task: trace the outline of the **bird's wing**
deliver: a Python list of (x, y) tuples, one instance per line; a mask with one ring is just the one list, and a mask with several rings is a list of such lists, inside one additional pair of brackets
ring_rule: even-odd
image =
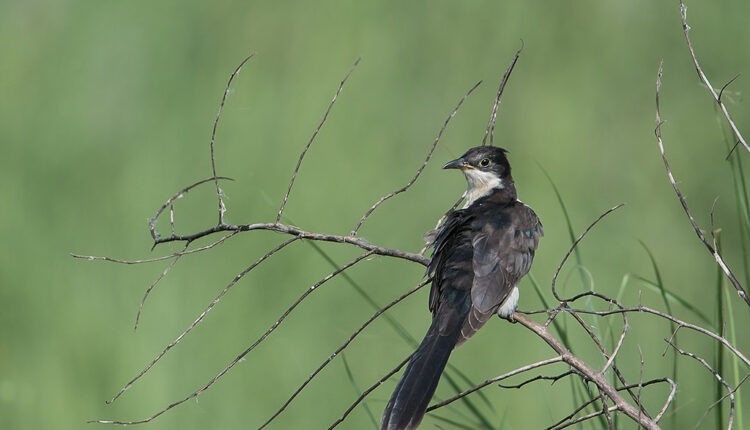
[[(456, 265), (455, 257), (457, 253), (462, 253), (470, 252), (466, 245), (461, 244), (461, 233), (466, 227), (466, 223), (470, 216), (466, 211), (459, 210), (449, 212), (444, 222), (437, 231), (432, 245), (434, 248), (430, 262), (427, 269), (426, 275), (429, 277), (435, 277), (432, 282), (430, 294), (429, 309), (434, 313), (436, 312), (440, 297), (443, 288), (442, 282), (447, 278), (455, 278), (459, 269)], [(442, 274), (442, 277), (436, 276), (436, 272)], [(467, 289), (471, 287), (467, 285)]]
[(474, 278), (472, 288), (472, 305), (481, 313), (493, 312), (506, 298), (516, 284), (530, 269), (539, 240), (543, 233), (542, 226), (537, 216), (528, 206), (518, 203), (503, 218), (501, 223), (490, 222), (485, 224), (472, 240), (473, 250), (473, 264)]

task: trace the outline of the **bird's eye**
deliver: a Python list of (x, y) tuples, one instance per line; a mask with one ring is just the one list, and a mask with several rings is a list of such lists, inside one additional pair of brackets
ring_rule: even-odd
[(491, 162), (488, 158), (484, 158), (479, 162), (479, 166), (484, 167), (488, 167), (491, 163)]

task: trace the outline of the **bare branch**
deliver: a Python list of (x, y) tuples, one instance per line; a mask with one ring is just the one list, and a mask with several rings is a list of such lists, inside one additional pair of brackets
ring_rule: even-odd
[(280, 208), (276, 218), (276, 223), (280, 222), (282, 214), (304, 157), (327, 118), (337, 98), (341, 92), (345, 83), (356, 67), (360, 63), (361, 57), (356, 60), (341, 82), (322, 119), (314, 131), (311, 137), (301, 153), (296, 166), (294, 170), (287, 190), (285, 194)]
[(450, 120), (453, 118), (464, 101), (483, 81), (479, 81), (461, 98), (451, 113), (446, 119), (430, 149), (427, 156), (413, 178), (403, 187), (380, 198), (362, 217), (352, 231), (350, 236), (355, 236), (362, 225), (365, 221), (374, 211), (378, 206), (388, 199), (409, 189), (416, 181), (430, 160), (437, 145)]
[[(690, 29), (690, 28), (686, 20), (687, 9), (682, 0), (679, 0), (681, 20), (684, 34), (690, 54), (699, 77), (708, 89), (724, 115), (738, 141), (742, 143), (746, 150), (750, 153), (750, 148), (733, 121), (723, 102), (722, 102), (720, 94), (717, 94), (700, 66), (698, 61), (688, 34)], [(729, 82), (729, 83), (733, 82), (736, 77)]]
[(179, 255), (175, 256), (171, 263), (166, 267), (158, 277), (147, 289), (142, 298), (137, 314), (135, 321), (134, 328), (134, 332), (138, 328), (140, 317), (145, 303), (150, 293), (157, 284), (174, 266), (180, 258), (182, 256), (189, 245), (189, 243), (186, 243), (182, 251)]
[[(108, 424), (118, 424), (122, 425), (139, 424), (149, 422), (176, 406), (196, 397), (201, 393), (209, 388), (246, 356), (270, 335), (299, 304), (310, 294), (323, 284), (337, 275), (355, 264), (372, 255), (372, 252), (367, 252), (354, 259), (345, 265), (334, 271), (310, 287), (284, 312), (280, 318), (276, 320), (268, 330), (233, 360), (221, 371), (206, 384), (183, 399), (170, 404), (150, 417), (140, 420), (127, 422), (98, 420), (89, 422)], [(250, 270), (246, 270), (243, 274), (248, 272)], [(294, 239), (290, 239), (288, 244)], [(217, 299), (212, 304), (219, 300)], [(193, 327), (192, 325), (188, 330)]]
[(467, 390), (452, 397), (427, 408), (426, 412), (429, 412), (447, 405), (472, 393), (478, 390), (494, 383), (533, 369), (556, 363), (563, 361), (562, 356), (559, 356), (544, 360), (521, 367), (509, 372), (487, 380)]
[(392, 376), (399, 371), (402, 367), (408, 363), (411, 358), (411, 354), (407, 357), (394, 368), (370, 387), (362, 393), (354, 403), (349, 406), (349, 407), (340, 418), (335, 421), (327, 430), (330, 430), (338, 426), (342, 422), (346, 419), (346, 418), (357, 405), (373, 391)]
[(573, 375), (581, 375), (575, 370), (569, 370), (565, 372), (557, 375), (549, 376), (542, 375), (538, 375), (532, 378), (526, 380), (518, 384), (512, 385), (508, 385), (498, 384), (499, 388), (510, 389), (519, 389), (531, 383), (542, 380), (550, 380), (552, 384), (568, 376)]
[(513, 315), (520, 324), (534, 332), (540, 337), (554, 350), (561, 356), (564, 361), (584, 375), (596, 385), (600, 391), (604, 392), (614, 403), (613, 410), (618, 410), (624, 413), (634, 421), (646, 428), (650, 430), (659, 429), (658, 424), (652, 419), (643, 415), (639, 409), (629, 403), (621, 396), (616, 388), (611, 385), (604, 375), (594, 369), (582, 360), (573, 354), (558, 340), (548, 332), (546, 327), (533, 321), (524, 315), (517, 312)]
[(399, 303), (412, 294), (431, 282), (431, 279), (426, 279), (384, 307), (380, 309), (363, 324), (338, 348), (310, 375), (303, 383), (287, 400), (276, 413), (269, 418), (265, 423), (257, 429), (262, 430), (284, 411), (299, 393), (337, 356), (371, 323), (392, 307)]
[(615, 430), (615, 429), (611, 416), (610, 412), (608, 409), (606, 398), (603, 392), (599, 391), (599, 398), (602, 404), (602, 411), (605, 417), (608, 424), (608, 429), (611, 430)]
[[(210, 178), (204, 179), (194, 183), (182, 189), (171, 197), (158, 209), (156, 213), (149, 221), (149, 231), (152, 237), (155, 242), (154, 247), (158, 244), (159, 235), (155, 231), (155, 225), (158, 218), (167, 207), (172, 207), (173, 202), (183, 196), (187, 192), (200, 185), (211, 181), (226, 180), (233, 180), (232, 178), (216, 176)], [(170, 225), (174, 226), (173, 220)], [(172, 233), (174, 236), (174, 232), (172, 229)]]
[(589, 225), (583, 233), (577, 238), (563, 258), (555, 273), (553, 277), (551, 286), (552, 292), (555, 298), (560, 302), (565, 302), (566, 300), (561, 299), (557, 292), (555, 288), (556, 281), (563, 266), (578, 244), (593, 227), (602, 219), (609, 214), (616, 210), (625, 205), (624, 203), (621, 203), (609, 209), (599, 216), (593, 223)]
[(311, 240), (320, 241), (351, 244), (366, 250), (373, 250), (375, 254), (399, 258), (415, 262), (423, 265), (427, 265), (428, 259), (421, 255), (409, 252), (377, 246), (370, 243), (363, 239), (350, 236), (343, 236), (308, 232), (296, 227), (279, 223), (255, 223), (257, 224), (227, 225), (227, 224), (210, 228), (203, 231), (188, 235), (177, 235), (167, 238), (163, 238), (157, 239), (156, 243), (163, 243), (175, 241), (186, 241), (190, 242), (199, 238), (223, 231), (238, 231), (267, 230), (291, 235), (299, 238)]
[(508, 80), (523, 49), (524, 45), (523, 40), (521, 40), (521, 47), (516, 52), (509, 66), (505, 72), (501, 80), (488, 123), (482, 142), (482, 146), (486, 145), (488, 133), (490, 134), (490, 146), (493, 146), (494, 140), (494, 132), (497, 113), (501, 98)]
[(748, 366), (750, 366), (750, 360), (746, 357), (726, 339), (704, 328), (696, 325), (685, 322), (670, 315), (644, 306), (638, 306), (629, 308), (615, 309), (607, 311), (594, 311), (583, 309), (570, 309), (571, 312), (590, 314), (604, 316), (627, 312), (632, 312), (647, 313), (655, 315), (673, 322), (677, 324), (679, 329), (684, 327), (696, 331), (709, 337), (721, 343)]
[(727, 428), (728, 430), (732, 428), (734, 413), (735, 404), (733, 391), (730, 385), (723, 379), (719, 373), (715, 370), (702, 358), (692, 353), (682, 350), (669, 340), (665, 339), (665, 341), (675, 349), (679, 354), (693, 358), (700, 363), (713, 374), (716, 379), (726, 388), (729, 394), (730, 402), (730, 410)]
[(210, 157), (213, 177), (212, 178), (215, 184), (219, 208), (219, 213), (218, 224), (221, 225), (224, 223), (224, 213), (227, 211), (223, 201), (222, 192), (219, 186), (215, 163), (215, 154), (214, 150), (215, 136), (218, 124), (220, 118), (228, 95), (230, 90), (230, 86), (234, 78), (240, 71), (244, 64), (252, 58), (256, 54), (251, 54), (241, 61), (241, 62), (232, 73), (229, 78), (224, 92), (221, 99), (220, 106), (215, 119), (212, 130), (210, 144)]
[[(124, 386), (121, 389), (108, 403), (112, 403), (116, 400), (139, 379), (149, 371), (167, 352), (181, 341), (194, 327), (200, 323), (207, 314), (234, 285), (248, 273), (268, 258), (288, 245), (301, 238), (297, 236), (289, 239), (278, 245), (259, 259), (249, 266), (234, 278), (219, 294), (196, 319), (196, 320), (174, 340), (169, 344), (140, 372)], [(174, 406), (183, 402), (178, 402), (177, 404), (173, 404), (166, 408), (166, 409), (145, 421), (138, 421), (133, 423), (147, 422)], [(124, 424), (118, 422), (115, 424)]]
[(707, 416), (713, 408), (720, 404), (723, 400), (737, 392), (743, 383), (750, 378), (750, 372), (742, 378), (735, 388), (730, 391), (717, 400), (708, 407), (701, 418), (696, 424), (696, 428), (700, 426), (701, 423)]
[(596, 417), (605, 413), (617, 411), (617, 406), (611, 406), (611, 407), (600, 410), (584, 416), (572, 421), (556, 426), (547, 428), (547, 430), (558, 430), (569, 427), (582, 422)]
[(217, 240), (205, 246), (189, 250), (185, 250), (192, 241), (186, 241), (186, 245), (183, 251), (159, 257), (149, 259), (133, 260), (125, 260), (113, 258), (105, 256), (86, 256), (74, 254), (71, 254), (71, 257), (93, 261), (95, 260), (106, 261), (123, 264), (140, 264), (161, 261), (203, 251), (212, 248), (238, 233), (241, 231), (239, 230), (234, 230)]
[[(661, 60), (658, 68), (656, 87), (656, 125), (655, 133), (660, 152), (668, 175), (669, 180), (694, 230), (701, 241), (712, 255), (723, 271), (735, 288), (739, 296), (750, 306), (750, 297), (731, 271), (717, 251), (711, 245), (707, 240), (695, 221), (681, 192), (674, 178), (666, 156), (662, 140), (661, 131), (661, 127), (663, 123), (661, 119), (659, 103), (659, 97), (661, 85), (661, 79), (663, 67), (663, 60)], [(684, 22), (684, 12), (683, 10), (683, 24)], [(685, 31), (687, 37), (687, 28)]]
[[(659, 423), (664, 414), (671, 404), (675, 396), (676, 392), (677, 386), (675, 382), (668, 378), (663, 378), (663, 382), (664, 381), (670, 384), (670, 393), (664, 405), (660, 411), (655, 417), (654, 420)], [(646, 384), (641, 384), (642, 386), (646, 386)]]

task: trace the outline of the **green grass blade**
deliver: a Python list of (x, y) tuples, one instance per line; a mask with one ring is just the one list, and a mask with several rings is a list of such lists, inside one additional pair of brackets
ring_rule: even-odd
[[(570, 217), (563, 199), (556, 185), (551, 177), (541, 164), (537, 163), (550, 184), (561, 208), (566, 224), (569, 237), (571, 244), (575, 243), (576, 238)], [(588, 291), (585, 274), (580, 268), (584, 267), (580, 253), (579, 247), (575, 247), (573, 253), (576, 261), (581, 280), (582, 290)], [(592, 331), (598, 339), (602, 339), (601, 333), (598, 327), (596, 316), (592, 315), (589, 318)], [(608, 427), (604, 416), (600, 416), (596, 418), (602, 428)], [(587, 309), (592, 309), (592, 302), (590, 297), (585, 298), (585, 305)], [(587, 408), (587, 410), (595, 411), (593, 405)], [(574, 395), (577, 385), (573, 382)], [(568, 348), (573, 351), (572, 346), (568, 343)], [(605, 361), (604, 357), (601, 357), (602, 365)]]
[[(733, 345), (737, 345), (736, 331), (735, 321), (732, 304), (732, 298), (734, 295), (724, 281), (723, 284), (723, 288), (726, 304), (727, 335), (730, 341)], [(743, 407), (741, 390), (735, 391), (735, 425), (738, 430), (742, 430), (745, 428), (743, 420)], [(733, 371), (734, 387), (738, 386), (741, 380), (742, 376), (740, 372), (740, 361), (736, 356), (732, 355), (732, 365)], [(722, 282), (724, 280), (722, 273)]]

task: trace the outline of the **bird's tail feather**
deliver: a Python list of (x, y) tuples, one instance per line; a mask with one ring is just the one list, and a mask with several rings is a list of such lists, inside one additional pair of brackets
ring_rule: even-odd
[(416, 428), (421, 422), (429, 402), (435, 391), (442, 373), (446, 365), (452, 350), (456, 344), (461, 330), (461, 323), (457, 324), (447, 333), (441, 334), (438, 325), (441, 319), (436, 316), (426, 336), (412, 356), (410, 361), (388, 403), (382, 417), (380, 430), (411, 430)]

